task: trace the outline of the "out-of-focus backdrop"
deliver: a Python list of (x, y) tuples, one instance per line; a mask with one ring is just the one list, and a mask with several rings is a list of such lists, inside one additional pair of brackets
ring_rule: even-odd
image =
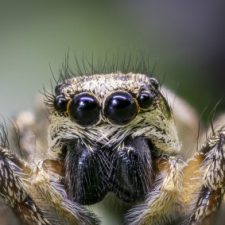
[(38, 92), (42, 90), (43, 86), (50, 89), (52, 76), (50, 66), (56, 78), (68, 51), (70, 52), (70, 65), (76, 67), (73, 63), (74, 53), (79, 60), (92, 56), (101, 61), (108, 55), (120, 54), (120, 59), (131, 56), (133, 57), (142, 55), (144, 59), (148, 59), (154, 70), (155, 76), (166, 85), (188, 101), (206, 121), (210, 113), (216, 105), (217, 114), (225, 110), (225, 4), (224, 0), (209, 0), (199, 1), (193, 0), (185, 1), (175, 0), (169, 1), (145, 0), (83, 1), (6, 1), (0, 0), (0, 118), (7, 119), (23, 110), (32, 109)]
[[(92, 55), (96, 58), (103, 59), (105, 55), (117, 52), (133, 55), (141, 53), (145, 57), (149, 58), (156, 76), (180, 95), (185, 98), (201, 113), (207, 108), (209, 113), (216, 104), (221, 101), (217, 109), (218, 113), (225, 109), (224, 93), (225, 75), (225, 2), (221, 0), (189, 1), (147, 1), (142, 0), (136, 1), (74, 1), (1, 1), (0, 0), (0, 100), (1, 104), (0, 115), (7, 118), (21, 110), (31, 108), (33, 104), (36, 93), (41, 90), (43, 86), (49, 87), (51, 77), (50, 66), (56, 76), (69, 48), (73, 60), (73, 53), (80, 59)], [(202, 116), (207, 119), (207, 112)]]

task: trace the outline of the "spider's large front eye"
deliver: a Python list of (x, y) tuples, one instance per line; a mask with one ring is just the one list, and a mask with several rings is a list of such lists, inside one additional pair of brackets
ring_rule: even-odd
[(99, 120), (100, 108), (100, 107), (97, 100), (94, 96), (87, 93), (83, 93), (73, 97), (70, 103), (69, 108), (68, 110), (70, 115), (76, 123), (77, 123), (83, 126), (88, 126), (94, 124)]
[(119, 125), (123, 125), (128, 123), (133, 119), (134, 119), (138, 112), (138, 107), (136, 102), (132, 96), (129, 93), (125, 92), (118, 92), (120, 91), (117, 92), (112, 94), (106, 99), (104, 113), (105, 115), (109, 120), (111, 122)]
[(142, 109), (146, 109), (150, 107), (152, 104), (156, 96), (156, 94), (154, 93), (149, 92), (145, 91), (142, 91), (138, 97), (138, 101), (139, 105)]

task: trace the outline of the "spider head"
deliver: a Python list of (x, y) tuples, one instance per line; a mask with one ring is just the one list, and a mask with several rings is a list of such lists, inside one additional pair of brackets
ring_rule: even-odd
[(97, 75), (76, 77), (66, 80), (55, 88), (55, 97), (51, 114), (50, 137), (51, 143), (53, 148), (63, 145), (63, 143), (78, 140), (92, 149), (97, 145), (112, 147), (119, 146), (128, 136), (135, 137), (144, 137), (150, 141), (160, 151), (171, 153), (178, 152), (180, 147), (171, 110), (166, 100), (160, 91), (158, 81), (151, 77), (141, 74), (136, 74), (130, 73), (126, 74), (120, 73), (115, 73), (111, 74)]
[(66, 80), (61, 84), (56, 87), (55, 96), (52, 110), (50, 116), (51, 121), (50, 126), (50, 152), (59, 157), (64, 161), (65, 169), (65, 181), (67, 185), (67, 191), (73, 200), (82, 204), (90, 204), (95, 203), (103, 199), (108, 192), (114, 192), (118, 198), (126, 202), (134, 202), (138, 201), (144, 197), (151, 187), (152, 180), (154, 176), (152, 162), (153, 151), (157, 155), (162, 153), (167, 154), (172, 154), (179, 151), (179, 144), (171, 110), (166, 100), (160, 92), (158, 83), (155, 79), (142, 74), (132, 74), (114, 73), (112, 74), (98, 75), (74, 77)]

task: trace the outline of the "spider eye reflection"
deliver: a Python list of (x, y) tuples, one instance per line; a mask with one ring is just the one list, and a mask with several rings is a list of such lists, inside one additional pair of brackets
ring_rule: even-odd
[(87, 93), (83, 93), (73, 97), (69, 104), (69, 108), (68, 111), (72, 119), (78, 124), (84, 126), (89, 126), (95, 124), (99, 119), (100, 112), (100, 108), (99, 104), (97, 100), (94, 96)]
[(123, 125), (128, 123), (135, 118), (138, 112), (138, 107), (136, 102), (132, 96), (129, 93), (125, 92), (118, 92), (112, 94), (106, 99), (104, 112), (105, 116), (109, 119), (110, 122), (120, 125)]

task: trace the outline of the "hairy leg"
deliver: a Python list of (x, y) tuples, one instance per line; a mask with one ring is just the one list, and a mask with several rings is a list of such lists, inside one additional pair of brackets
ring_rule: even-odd
[[(27, 225), (35, 224), (42, 225), (51, 225), (55, 224), (64, 225), (81, 225), (86, 224), (90, 225), (99, 224), (99, 222), (94, 215), (83, 207), (69, 200), (62, 181), (63, 179), (62, 169), (63, 167), (60, 162), (48, 160), (33, 164), (28, 165), (28, 164), (18, 158), (13, 154), (3, 144), (0, 148), (0, 197), (2, 201), (11, 207), (20, 220), (22, 224)], [(6, 136), (1, 139), (6, 140)]]
[(153, 188), (147, 198), (144, 204), (139, 205), (135, 208), (131, 210), (127, 216), (127, 224), (132, 225), (153, 225), (165, 224), (171, 221), (179, 215), (176, 214), (180, 209), (179, 201), (180, 202), (179, 196), (181, 196), (182, 186), (182, 170), (185, 165), (183, 161), (174, 157), (164, 158), (156, 162), (157, 166), (158, 173), (158, 177), (156, 179), (155, 184)]
[(199, 193), (198, 198), (193, 211), (187, 224), (193, 225), (202, 224), (207, 224), (208, 221), (212, 221), (222, 201), (225, 190), (225, 127), (223, 127), (212, 136), (207, 143), (199, 152), (203, 159), (201, 166), (201, 168), (203, 183), (201, 189)]
[(225, 186), (225, 160), (224, 156), (225, 152), (225, 127), (222, 127), (215, 132), (207, 141), (205, 145), (186, 163), (181, 160), (171, 157), (159, 160), (155, 162), (158, 173), (156, 184), (148, 196), (144, 204), (138, 206), (130, 211), (127, 217), (128, 224), (135, 225), (155, 225), (166, 224), (179, 217), (184, 218), (185, 223), (191, 225), (201, 225), (210, 224), (217, 212), (223, 198)]
[(49, 221), (45, 218), (44, 218), (43, 214), (23, 187), (20, 178), (19, 180), (19, 175), (20, 171), (18, 167), (15, 163), (15, 158), (11, 155), (10, 155), (6, 149), (0, 148), (0, 196), (3, 201), (12, 207), (12, 208), (16, 214), (24, 224), (31, 224), (50, 225)]

